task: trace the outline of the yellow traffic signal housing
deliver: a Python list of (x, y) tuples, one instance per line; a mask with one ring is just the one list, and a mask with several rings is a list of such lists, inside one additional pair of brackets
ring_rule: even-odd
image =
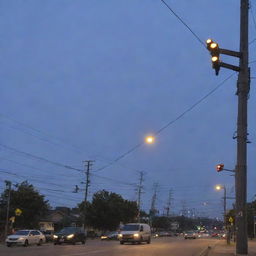
[(220, 62), (219, 58), (220, 52), (219, 45), (211, 39), (209, 39), (205, 42), (207, 43), (207, 48), (209, 51), (212, 57), (211, 59), (212, 61), (212, 68), (216, 69), (215, 70), (216, 75), (218, 75), (220, 68)]

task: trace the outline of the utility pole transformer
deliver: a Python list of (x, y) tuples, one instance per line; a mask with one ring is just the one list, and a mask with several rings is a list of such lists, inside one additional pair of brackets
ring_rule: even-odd
[(237, 237), (236, 246), (236, 255), (248, 255), (247, 223), (247, 214), (246, 210), (247, 196), (247, 106), (248, 96), (250, 88), (250, 71), (248, 65), (248, 24), (249, 0), (241, 0), (240, 31), (240, 50), (241, 56), (239, 64), (240, 69), (239, 72), (237, 85), (238, 105), (237, 130), (237, 160), (235, 176), (236, 194), (236, 239)]

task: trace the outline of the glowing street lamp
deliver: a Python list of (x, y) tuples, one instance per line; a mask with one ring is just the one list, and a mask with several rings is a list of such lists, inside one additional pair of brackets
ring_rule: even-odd
[(153, 144), (155, 141), (155, 137), (151, 135), (150, 135), (145, 138), (145, 142), (148, 144)]

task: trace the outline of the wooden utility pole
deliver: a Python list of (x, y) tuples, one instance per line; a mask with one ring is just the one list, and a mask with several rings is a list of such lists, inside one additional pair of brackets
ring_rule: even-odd
[(139, 184), (138, 185), (137, 189), (138, 197), (137, 201), (138, 211), (138, 217), (137, 217), (139, 224), (140, 222), (140, 218), (141, 202), (141, 197), (143, 186), (144, 176), (144, 172), (140, 172)]
[(241, 0), (240, 31), (240, 50), (241, 56), (239, 66), (240, 70), (239, 71), (237, 86), (238, 104), (237, 131), (237, 160), (235, 176), (236, 190), (236, 251), (237, 255), (248, 255), (247, 224), (247, 214), (246, 210), (247, 196), (247, 106), (248, 96), (250, 88), (250, 71), (248, 65), (248, 22), (249, 0)]
[(88, 199), (88, 191), (90, 184), (90, 170), (94, 161), (90, 160), (86, 160), (85, 162), (84, 160), (86, 170), (85, 172), (86, 176), (85, 187), (85, 194), (84, 201), (85, 205), (84, 210), (84, 222), (83, 220), (84, 227), (85, 229), (86, 221), (86, 207)]

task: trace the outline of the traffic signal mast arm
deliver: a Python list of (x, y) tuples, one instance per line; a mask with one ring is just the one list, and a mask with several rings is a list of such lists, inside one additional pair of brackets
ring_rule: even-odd
[(240, 70), (241, 69), (237, 66), (225, 63), (220, 61), (219, 64), (219, 66), (225, 68), (233, 70), (239, 72)]
[(232, 170), (223, 168), (223, 171), (233, 172), (234, 174), (235, 170)]
[(224, 171), (233, 172), (234, 174), (235, 170), (232, 170), (224, 168), (224, 164), (218, 164), (216, 167), (217, 172)]
[[(223, 49), (219, 48), (220, 55), (221, 54), (223, 54), (231, 56), (240, 58), (242, 57), (242, 53), (240, 52), (233, 51), (225, 49)], [(237, 66), (225, 63), (220, 61), (220, 66), (225, 68), (233, 70), (239, 72), (240, 70), (241, 69)]]
[(221, 67), (233, 70), (239, 72), (240, 70), (241, 69), (237, 66), (226, 63), (220, 61), (219, 55), (222, 54), (223, 54), (235, 57), (242, 58), (242, 56), (241, 52), (231, 51), (232, 50), (223, 49), (219, 48), (219, 47), (218, 43), (214, 42), (212, 39), (208, 39), (206, 42), (207, 44), (207, 48), (209, 51), (212, 57), (212, 66), (215, 70), (217, 76)]
[(241, 58), (242, 57), (242, 53), (240, 52), (230, 50), (226, 49), (219, 48), (220, 53), (223, 54), (235, 57)]

